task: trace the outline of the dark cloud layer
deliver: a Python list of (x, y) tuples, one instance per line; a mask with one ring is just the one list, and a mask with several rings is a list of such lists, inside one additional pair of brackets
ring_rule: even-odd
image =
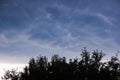
[[(116, 51), (114, 50), (119, 50), (120, 38), (119, 40), (120, 31), (119, 33), (120, 25), (120, 4), (119, 0), (92, 0), (94, 1), (88, 0), (0, 0), (0, 55), (3, 56), (9, 55), (13, 55), (16, 57), (20, 56), (22, 57), (23, 55), (28, 57), (38, 55), (40, 51), (43, 55), (47, 55), (50, 56), (50, 54), (57, 53), (57, 52), (62, 54), (61, 55), (72, 57), (73, 55), (73, 53), (76, 57), (79, 53), (80, 48), (86, 46), (92, 50), (95, 49), (102, 49), (109, 53)], [(33, 54), (35, 51), (37, 54)], [(72, 56), (68, 56), (71, 54)]]

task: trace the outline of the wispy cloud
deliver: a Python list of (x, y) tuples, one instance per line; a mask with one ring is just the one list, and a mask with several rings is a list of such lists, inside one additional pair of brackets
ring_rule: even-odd
[(109, 17), (106, 16), (100, 13), (98, 13), (97, 16), (104, 21), (110, 25), (114, 25), (113, 24)]
[[(39, 55), (40, 54), (45, 55), (50, 57), (53, 54), (58, 54), (70, 57), (79, 56), (81, 48), (86, 47), (91, 50), (98, 49), (102, 50), (111, 54), (113, 52), (117, 50), (119, 50), (119, 46), (115, 41), (115, 39), (120, 40), (115, 37), (118, 37), (119, 33), (115, 34), (112, 30), (119, 30), (119, 24), (116, 25), (116, 28), (114, 28), (114, 23), (112, 19), (110, 18), (114, 16), (107, 15), (107, 10), (105, 13), (104, 11), (109, 9), (103, 8), (102, 7), (98, 8), (97, 5), (93, 6), (93, 2), (90, 3), (82, 1), (77, 4), (75, 3), (63, 2), (59, 1), (59, 0), (47, 2), (46, 1), (40, 2), (42, 1), (37, 0), (37, 2), (29, 2), (26, 0), (24, 0), (20, 1), (18, 0), (12, 3), (15, 5), (11, 5), (12, 1), (11, 3), (7, 3), (8, 7), (4, 8), (5, 10), (1, 13), (0, 14), (1, 19), (3, 19), (0, 25), (0, 55), (3, 56), (2, 61), (6, 61), (10, 62), (10, 58), (4, 56), (10, 56), (14, 57), (11, 61), (20, 61), (27, 62), (26, 58)], [(70, 6), (74, 4), (76, 4), (75, 6)], [(119, 18), (119, 16), (115, 17), (113, 18)], [(99, 3), (95, 2), (94, 3), (98, 4)], [(87, 4), (89, 5), (85, 6), (83, 6)], [(115, 15), (114, 13), (111, 15)], [(112, 26), (112, 28), (110, 27), (108, 26)], [(19, 60), (18, 59), (19, 56)]]
[[(119, 50), (119, 44), (118, 46), (111, 37), (103, 39), (102, 37), (97, 35), (96, 32), (93, 32), (89, 29), (85, 29), (88, 27), (84, 28), (81, 28), (80, 33), (82, 30), (82, 34), (88, 34), (85, 36), (78, 33), (75, 37), (73, 34), (70, 29), (70, 28), (72, 29), (73, 28), (72, 25), (65, 25), (69, 27), (65, 28), (64, 26), (56, 24), (56, 26), (59, 26), (55, 29), (56, 33), (54, 34), (59, 34), (59, 38), (53, 39), (54, 40), (49, 40), (49, 38), (46, 42), (45, 40), (40, 38), (32, 39), (31, 40), (32, 33), (28, 33), (33, 29), (32, 25), (30, 30), (27, 30), (27, 29), (22, 32), (14, 32), (14, 34), (18, 34), (11, 37), (6, 35), (11, 33), (11, 32), (9, 33), (9, 31), (0, 35), (1, 36), (0, 41), (1, 39), (1, 45), (0, 54), (5, 57), (1, 59), (4, 59), (1, 61), (16, 61), (18, 62), (22, 60), (16, 57), (22, 58), (23, 60), (23, 55), (24, 57), (24, 62), (28, 62), (27, 61), (30, 57), (39, 55), (40, 54), (45, 55), (50, 57), (51, 55), (55, 54), (59, 54), (63, 56), (68, 56), (73, 58), (75, 56), (79, 56), (81, 48), (86, 47), (84, 46), (88, 47), (88, 49), (92, 50), (97, 49), (101, 50), (101, 49), (110, 55), (113, 52)], [(8, 56), (6, 55), (14, 55), (15, 58), (8, 58), (4, 56)], [(40, 28), (35, 28), (37, 29), (39, 29)], [(51, 35), (53, 34), (48, 34)]]

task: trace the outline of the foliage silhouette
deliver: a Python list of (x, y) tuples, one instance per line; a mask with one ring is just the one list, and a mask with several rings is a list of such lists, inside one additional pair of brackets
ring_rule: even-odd
[(94, 50), (91, 55), (86, 49), (85, 47), (82, 51), (81, 55), (81, 59), (76, 58), (74, 59), (70, 59), (68, 63), (66, 60), (66, 57), (62, 57), (62, 58), (58, 55), (53, 55), (50, 62), (47, 57), (46, 59), (46, 56), (40, 56), (35, 59), (36, 58), (31, 58), (29, 62), (29, 65), (24, 68), (24, 72), (15, 73), (17, 72), (15, 70), (9, 71), (7, 71), (5, 75), (1, 78), (4, 80), (10, 80), (8, 79), (15, 80), (120, 80), (120, 63), (118, 57), (119, 56), (113, 56), (110, 61), (104, 62), (101, 61), (105, 54), (102, 53), (102, 51)]

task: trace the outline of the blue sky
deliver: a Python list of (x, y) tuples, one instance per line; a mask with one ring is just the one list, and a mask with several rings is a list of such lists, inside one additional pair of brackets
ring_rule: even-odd
[(48, 57), (50, 57), (54, 54), (58, 54), (61, 56), (67, 56), (65, 57), (70, 58), (78, 57), (80, 56), (81, 50), (84, 46), (88, 48), (88, 50), (92, 51), (96, 49), (101, 50), (108, 56), (115, 55), (113, 54), (120, 50), (120, 21), (120, 1), (118, 0), (0, 0), (0, 63), (27, 63), (30, 57), (34, 57), (40, 55), (38, 54), (44, 55)]

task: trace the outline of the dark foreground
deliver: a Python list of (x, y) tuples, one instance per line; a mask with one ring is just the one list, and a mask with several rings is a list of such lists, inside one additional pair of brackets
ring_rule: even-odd
[(116, 56), (112, 56), (110, 61), (105, 62), (101, 62), (101, 61), (104, 56), (104, 54), (103, 53), (98, 51), (99, 50), (94, 51), (90, 54), (85, 48), (83, 51), (82, 49), (80, 60), (79, 58), (71, 59), (67, 62), (65, 57), (62, 57), (62, 58), (57, 55), (52, 56), (51, 61), (47, 61), (49, 60), (44, 56), (40, 56), (35, 59), (33, 58), (31, 58), (29, 62), (29, 66), (27, 66), (24, 68), (24, 72), (18, 72), (14, 70), (10, 71), (7, 71), (5, 75), (1, 78), (4, 80), (9, 80), (7, 79), (16, 80), (120, 80), (120, 64), (117, 54)]

